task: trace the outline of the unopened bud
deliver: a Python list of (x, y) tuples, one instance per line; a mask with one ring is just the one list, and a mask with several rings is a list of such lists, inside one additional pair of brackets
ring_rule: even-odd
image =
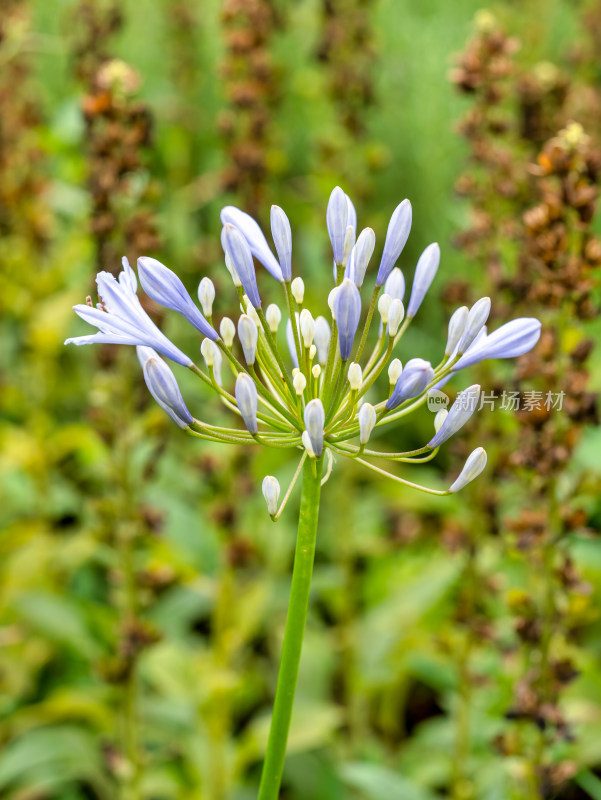
[(256, 324), (250, 316), (246, 315), (241, 315), (238, 324), (238, 335), (243, 349), (245, 361), (249, 366), (255, 363), (255, 356), (258, 337), (258, 329)]
[(351, 252), (354, 246), (355, 242), (355, 236), (356, 234), (354, 226), (349, 225), (346, 229), (344, 241), (343, 255), (342, 259), (341, 266), (346, 266)]
[(250, 376), (246, 373), (240, 372), (237, 377), (235, 387), (235, 398), (242, 417), (248, 431), (252, 434), (256, 434), (258, 429), (257, 424), (257, 402), (258, 398), (256, 385)]
[(447, 409), (443, 408), (438, 411), (435, 416), (434, 421), (434, 427), (436, 434), (438, 432), (445, 421), (449, 413)]
[(291, 291), (294, 298), (296, 302), (301, 306), (303, 302), (305, 289), (303, 279), (297, 276), (291, 283)]
[(448, 490), (452, 493), (459, 491), (478, 476), (485, 468), (487, 460), (487, 454), (483, 447), (478, 447), (469, 455), (463, 468), (458, 477)]
[(207, 367), (212, 367), (214, 364), (217, 356), (215, 354), (219, 352), (217, 347), (213, 341), (207, 338), (204, 338), (201, 344), (201, 353), (204, 358)]
[(293, 376), (293, 386), (297, 396), (301, 396), (305, 390), (307, 381), (303, 373), (299, 371)]
[(245, 308), (246, 314), (250, 317), (257, 326), (258, 328), (260, 325), (260, 320), (258, 315), (255, 309), (246, 295), (245, 294), (244, 298)]
[(450, 356), (454, 351), (463, 335), (469, 311), (467, 306), (462, 306), (453, 313), (449, 321), (448, 328), (448, 336), (445, 351), (445, 356)]
[(314, 458), (315, 454), (313, 449), (309, 435), (307, 430), (302, 432), (301, 439), (302, 443), (309, 457)]
[(277, 479), (273, 476), (268, 475), (264, 479), (262, 485), (262, 492), (267, 505), (268, 513), (272, 518), (277, 512), (277, 506), (280, 494), (280, 485)]
[(312, 344), (309, 349), (309, 360), (311, 361), (314, 359), (317, 352), (317, 348), (315, 344)]
[(234, 286), (237, 288), (242, 285), (239, 277), (230, 257), (226, 251), (225, 256), (225, 263), (228, 270), (232, 278)]
[(313, 342), (315, 331), (315, 323), (309, 309), (302, 309), (300, 316), (300, 331), (304, 346), (308, 349)]
[(326, 319), (322, 316), (318, 316), (315, 322), (315, 329), (314, 342), (317, 348), (318, 361), (322, 364), (326, 364), (331, 333), (329, 325)]
[(276, 304), (271, 304), (266, 308), (265, 316), (271, 332), (275, 334), (277, 332), (282, 316), (281, 312), (279, 308)]
[(236, 331), (235, 326), (232, 320), (228, 317), (224, 317), (221, 321), (220, 326), (220, 334), (222, 339), (224, 343), (228, 348), (232, 346)]
[(395, 385), (402, 372), (403, 367), (401, 362), (397, 357), (390, 362), (388, 369), (388, 373), (389, 379), (391, 385)]
[(372, 405), (366, 402), (362, 404), (361, 408), (359, 410), (358, 417), (360, 429), (360, 444), (365, 445), (368, 441), (376, 423), (376, 411)]
[(321, 366), (318, 364), (312, 367), (312, 374), (315, 379), (319, 379), (322, 369), (321, 371)]
[(383, 324), (387, 324), (388, 320), (388, 317), (391, 301), (390, 295), (386, 294), (381, 295), (378, 301), (378, 310), (380, 314)]
[(389, 336), (395, 336), (397, 333), (404, 316), (404, 306), (400, 299), (393, 299), (390, 304), (388, 315), (388, 332)]
[(204, 277), (200, 282), (198, 289), (198, 297), (205, 316), (210, 317), (212, 314), (212, 309), (215, 296), (215, 288), (213, 282), (208, 277)]
[(352, 390), (358, 390), (361, 388), (363, 379), (362, 374), (362, 369), (360, 364), (354, 362), (350, 364), (348, 371), (348, 378), (350, 386)]
[(323, 453), (323, 440), (324, 434), (325, 414), (322, 402), (318, 399), (313, 399), (306, 405), (304, 413), (304, 420), (306, 428), (314, 454), (318, 457)]
[(335, 320), (336, 319), (335, 312), (335, 299), (340, 287), (336, 286), (329, 292), (327, 301), (329, 307), (332, 314), (332, 318)]

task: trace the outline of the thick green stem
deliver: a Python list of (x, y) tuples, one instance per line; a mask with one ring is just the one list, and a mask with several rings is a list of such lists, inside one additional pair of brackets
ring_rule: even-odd
[(300, 512), (289, 605), (270, 731), (259, 791), (258, 800), (277, 800), (282, 777), (288, 735), (297, 681), (308, 606), (314, 559), (323, 463), (323, 459), (318, 460), (306, 459), (304, 466)]

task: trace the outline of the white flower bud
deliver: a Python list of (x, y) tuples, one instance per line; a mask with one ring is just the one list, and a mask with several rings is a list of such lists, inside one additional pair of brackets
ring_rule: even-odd
[(335, 314), (334, 301), (340, 287), (336, 286), (329, 293), (327, 302), (329, 307), (332, 314), (332, 318), (335, 320), (336, 319)]
[(214, 359), (213, 370), (215, 381), (218, 386), (222, 387), (222, 372), (221, 374), (223, 360), (222, 353), (219, 347), (215, 346), (214, 349)]
[(198, 297), (205, 316), (210, 317), (212, 314), (212, 308), (215, 297), (215, 288), (213, 282), (208, 277), (204, 277), (200, 282), (198, 289)]
[(463, 468), (458, 477), (448, 490), (453, 493), (459, 491), (478, 476), (485, 468), (487, 460), (487, 454), (483, 447), (478, 447), (469, 455)]
[(362, 286), (367, 267), (375, 246), (375, 232), (370, 228), (366, 228), (361, 232), (353, 249), (351, 256), (351, 274), (347, 276), (354, 280), (359, 289)]
[(434, 420), (434, 428), (437, 434), (442, 425), (446, 419), (449, 413), (446, 408), (441, 408), (436, 414)]
[(246, 295), (245, 294), (244, 298), (245, 308), (246, 314), (251, 318), (257, 327), (260, 327), (260, 320), (258, 315), (255, 309)]
[(238, 335), (243, 349), (245, 361), (249, 366), (255, 363), (255, 356), (258, 337), (258, 329), (256, 324), (250, 316), (246, 315), (241, 315), (238, 324)]
[(232, 346), (236, 331), (235, 326), (232, 320), (228, 317), (224, 317), (221, 321), (220, 326), (220, 334), (222, 339), (224, 343), (228, 348)]
[(212, 367), (216, 361), (217, 355), (219, 351), (217, 345), (211, 340), (206, 338), (202, 341), (200, 349), (205, 361), (207, 367)]
[(232, 278), (234, 286), (237, 288), (242, 285), (239, 277), (230, 257), (226, 251), (225, 256), (225, 263), (228, 270)]
[(404, 316), (404, 306), (400, 299), (393, 299), (390, 304), (388, 315), (388, 332), (389, 336), (395, 336), (397, 333)]
[(342, 258), (341, 266), (346, 266), (351, 252), (354, 246), (355, 242), (355, 228), (349, 224), (346, 229), (344, 241), (343, 257)]
[(301, 439), (302, 443), (309, 457), (314, 458), (315, 456), (309, 435), (306, 430), (302, 432)]
[(291, 291), (294, 298), (300, 306), (303, 302), (305, 289), (303, 279), (297, 276), (291, 283)]
[(309, 358), (311, 362), (314, 359), (317, 352), (317, 348), (315, 344), (312, 344), (309, 349)]
[(321, 371), (321, 366), (318, 364), (312, 367), (312, 374), (315, 379), (319, 379), (322, 369)]
[(308, 349), (312, 344), (315, 332), (315, 323), (309, 309), (303, 309), (300, 314), (300, 331), (304, 346)]
[(305, 390), (307, 381), (303, 373), (297, 371), (293, 378), (293, 386), (297, 396), (301, 396)]
[(365, 445), (368, 441), (376, 423), (376, 412), (373, 406), (369, 403), (365, 402), (361, 406), (358, 413), (358, 418), (360, 429), (360, 444)]
[(378, 301), (378, 310), (380, 314), (383, 324), (387, 324), (390, 305), (392, 300), (388, 294), (384, 293), (380, 297)]
[(403, 367), (401, 362), (397, 357), (390, 362), (388, 369), (388, 373), (389, 379), (391, 385), (395, 385), (402, 372)]
[(349, 365), (348, 374), (348, 378), (350, 386), (352, 390), (358, 390), (361, 388), (363, 379), (361, 366), (357, 363), (353, 362)]
[(271, 332), (275, 334), (277, 332), (282, 316), (281, 312), (279, 308), (276, 304), (271, 304), (266, 308), (265, 316)]
[(262, 492), (267, 505), (268, 513), (272, 517), (277, 513), (277, 509), (280, 492), (280, 485), (277, 479), (273, 476), (267, 475), (262, 482)]
[(322, 316), (318, 316), (315, 322), (315, 329), (314, 342), (317, 348), (318, 361), (322, 364), (326, 364), (331, 333), (329, 325), (326, 319)]

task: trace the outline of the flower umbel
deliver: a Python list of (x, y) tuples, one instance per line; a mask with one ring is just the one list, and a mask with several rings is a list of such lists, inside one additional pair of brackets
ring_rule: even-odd
[[(156, 302), (183, 315), (204, 337), (201, 350), (206, 368), (202, 370), (155, 326), (138, 301), (136, 276), (126, 260), (118, 280), (104, 271), (97, 276), (99, 307), (75, 306), (78, 315), (98, 328), (97, 334), (66, 340), (78, 344), (109, 342), (136, 345), (149, 391), (170, 417), (190, 435), (212, 441), (290, 448), (301, 453), (301, 464), (276, 514), (279, 486), (275, 478), (266, 479), (263, 488), (271, 518), (278, 519), (305, 459), (328, 457), (327, 479), (335, 456), (345, 456), (405, 484), (436, 495), (455, 493), (483, 471), (487, 457), (481, 447), (472, 453), (460, 474), (447, 490), (430, 489), (389, 473), (372, 463), (373, 458), (405, 463), (420, 463), (433, 457), (439, 448), (467, 422), (474, 411), (480, 388), (475, 385), (460, 394), (448, 413), (438, 417), (433, 437), (418, 450), (392, 453), (365, 447), (382, 428), (404, 419), (426, 402), (429, 390), (445, 383), (460, 370), (485, 359), (517, 357), (531, 349), (540, 337), (540, 321), (530, 318), (515, 319), (488, 335), (485, 327), (491, 300), (482, 297), (470, 310), (462, 306), (452, 316), (441, 362), (435, 365), (413, 356), (403, 366), (395, 351), (418, 310), (436, 274), (441, 254), (437, 244), (429, 244), (418, 261), (406, 313), (402, 303), (406, 280), (396, 264), (411, 229), (411, 204), (405, 199), (391, 217), (380, 265), (370, 282), (370, 261), (375, 245), (375, 233), (367, 228), (357, 236), (355, 210), (348, 196), (336, 186), (328, 204), (326, 220), (333, 251), (335, 286), (316, 314), (304, 306), (304, 282), (292, 274), (292, 233), (283, 209), (272, 207), (271, 226), (277, 258), (259, 226), (248, 214), (229, 206), (222, 211), (222, 239), (226, 263), (239, 298), (241, 313), (237, 323), (225, 317), (213, 328), (214, 285), (205, 277), (198, 288), (203, 315), (175, 273), (154, 259), (139, 258), (138, 269), (143, 288)], [(218, 394), (223, 403), (240, 417), (245, 429), (217, 427), (193, 417), (182, 398), (175, 376), (159, 354), (191, 370)], [(264, 312), (253, 259), (257, 259), (283, 290), (287, 325), (279, 326), (283, 311), (273, 302)], [(375, 284), (368, 309), (362, 312), (361, 290), (365, 282)], [(379, 315), (371, 353), (364, 356), (376, 308)], [(221, 373), (221, 362), (227, 360), (233, 373), (230, 382)], [(282, 350), (278, 337), (288, 344)]]

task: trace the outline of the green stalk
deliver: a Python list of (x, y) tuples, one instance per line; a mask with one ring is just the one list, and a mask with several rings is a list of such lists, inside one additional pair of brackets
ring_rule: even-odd
[(258, 800), (277, 800), (281, 783), (288, 736), (297, 681), (308, 606), (314, 559), (323, 463), (323, 457), (318, 460), (306, 459), (303, 468), (303, 479), (296, 548), (291, 587), (290, 598), (272, 718), (266, 753), (258, 796)]

